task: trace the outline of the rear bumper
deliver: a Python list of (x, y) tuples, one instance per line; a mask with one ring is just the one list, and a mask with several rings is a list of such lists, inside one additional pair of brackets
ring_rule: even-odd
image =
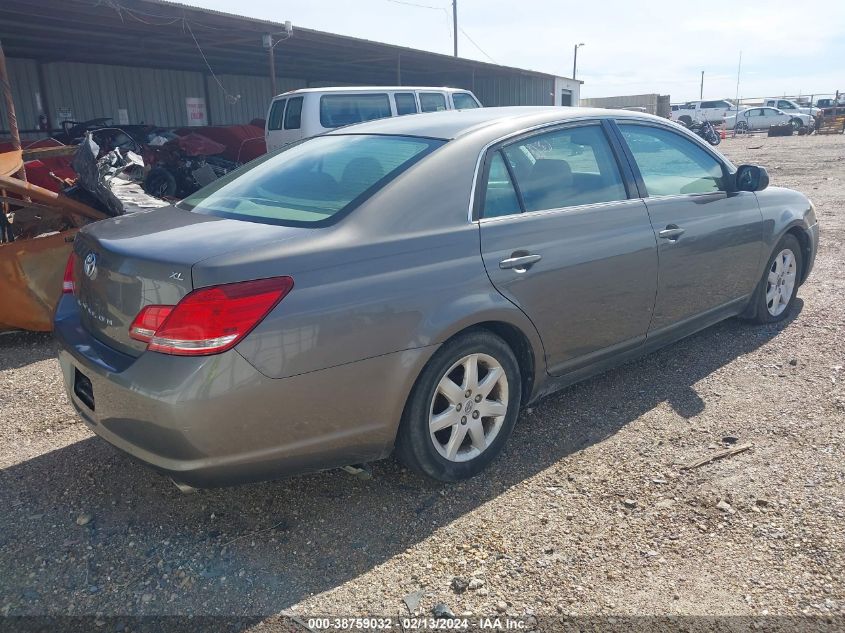
[[(226, 485), (267, 479), (373, 460), (386, 456), (391, 451), (404, 402), (419, 369), (431, 352), (431, 348), (399, 352), (283, 379), (270, 379), (259, 372), (235, 350), (207, 357), (180, 357), (148, 352), (133, 359), (94, 340), (80, 325), (74, 310), (60, 304), (54, 331), (60, 347), (59, 359), (69, 399), (91, 430), (111, 444), (178, 481), (199, 487)], [(74, 391), (77, 371), (89, 380), (94, 404), (93, 409)]]

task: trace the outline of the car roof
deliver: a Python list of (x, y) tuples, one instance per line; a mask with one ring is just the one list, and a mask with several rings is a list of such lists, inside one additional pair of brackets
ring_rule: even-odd
[(401, 92), (414, 91), (435, 91), (452, 93), (457, 92), (471, 92), (471, 90), (459, 88), (426, 86), (338, 86), (334, 87), (302, 88), (289, 91), (277, 95), (273, 98), (280, 98), (298, 94), (315, 93), (365, 93), (377, 91), (397, 91)]
[(355, 134), (373, 134), (415, 136), (443, 139), (452, 139), (486, 129), (506, 134), (510, 132), (551, 123), (588, 118), (607, 118), (620, 117), (664, 121), (668, 120), (656, 116), (635, 111), (580, 107), (556, 106), (513, 106), (509, 107), (487, 107), (462, 110), (452, 110), (385, 118), (339, 128), (328, 133), (332, 135)]

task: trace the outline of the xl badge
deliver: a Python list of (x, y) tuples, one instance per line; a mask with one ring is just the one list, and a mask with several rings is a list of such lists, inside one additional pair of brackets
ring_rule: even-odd
[(84, 271), (87, 277), (92, 280), (96, 278), (98, 270), (97, 267), (97, 255), (93, 252), (89, 252), (84, 261)]

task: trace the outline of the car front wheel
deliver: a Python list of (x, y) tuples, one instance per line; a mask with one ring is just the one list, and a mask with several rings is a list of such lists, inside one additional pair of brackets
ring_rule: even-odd
[(779, 242), (770, 258), (766, 269), (755, 293), (754, 304), (755, 313), (752, 318), (756, 323), (773, 323), (786, 318), (790, 313), (794, 305), (803, 264), (801, 248), (799, 243), (794, 235), (788, 234)]
[(521, 400), (521, 379), (518, 364), (512, 351), (505, 341), (488, 331), (478, 330), (461, 335), (445, 343), (433, 356), (421, 373), (406, 405), (396, 444), (397, 457), (412, 470), (441, 481), (457, 481), (477, 475), (500, 453), (515, 424)]

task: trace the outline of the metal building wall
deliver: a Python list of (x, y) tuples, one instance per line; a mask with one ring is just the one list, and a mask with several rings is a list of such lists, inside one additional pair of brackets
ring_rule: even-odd
[(554, 79), (552, 78), (517, 75), (518, 76), (503, 76), (492, 78), (476, 78), (474, 84), (475, 88), (474, 92), (483, 105), (490, 107), (495, 106), (524, 105), (550, 105), (552, 101), (552, 92), (554, 88)]
[[(231, 75), (219, 75), (220, 84), (211, 76), (206, 76), (208, 91), (210, 120), (213, 125), (245, 124), (256, 118), (265, 118), (272, 95), (270, 79), (262, 77)], [(306, 80), (287, 78), (278, 78), (276, 84), (279, 93), (306, 87)]]
[(183, 126), (188, 124), (185, 98), (190, 97), (205, 98), (204, 80), (203, 75), (195, 72), (68, 62), (44, 63), (45, 87), (48, 95), (52, 125), (57, 126), (56, 114), (59, 109), (70, 108), (73, 119), (79, 121), (101, 117), (111, 117), (116, 126), (119, 121), (119, 109), (127, 109), (130, 124), (147, 123), (163, 126)]
[[(8, 58), (7, 63), (19, 130), (26, 130), (37, 129), (38, 117), (40, 112), (38, 102), (39, 96), (37, 65), (35, 60)], [(8, 133), (7, 113), (4, 102), (0, 98), (0, 134), (4, 135)], [(25, 138), (32, 135), (22, 134)]]

